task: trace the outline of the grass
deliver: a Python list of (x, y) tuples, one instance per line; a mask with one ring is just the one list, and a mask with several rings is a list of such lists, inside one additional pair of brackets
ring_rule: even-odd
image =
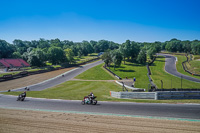
[[(190, 74), (184, 71), (183, 67), (182, 66), (182, 62), (185, 61), (186, 61), (186, 57), (183, 55), (175, 55), (178, 59), (177, 63), (176, 64), (177, 71), (185, 75), (192, 76), (192, 77), (200, 79), (200, 76), (193, 76)], [(188, 63), (187, 66), (189, 67), (193, 67), (198, 68), (195, 70), (200, 72), (200, 61), (193, 60), (195, 61), (190, 61), (190, 66)]]
[[(64, 83), (63, 83), (54, 87), (41, 91), (31, 91), (27, 92), (27, 96), (30, 97), (41, 98), (56, 99), (75, 100), (82, 100), (84, 96), (88, 95), (91, 91), (92, 91), (97, 98), (98, 101), (102, 101), (129, 102), (151, 103), (200, 103), (200, 100), (153, 100), (133, 99), (122, 99), (114, 98), (110, 96), (110, 91), (120, 91), (122, 90), (121, 86), (120, 86), (113, 82), (97, 81), (69, 81)], [(6, 92), (2, 94), (16, 95), (16, 96), (23, 92)]]
[(116, 67), (114, 71), (114, 68), (111, 64), (110, 70), (112, 71), (123, 79), (127, 78), (132, 80), (135, 76), (136, 79), (135, 86), (137, 88), (146, 88), (147, 90), (149, 82), (147, 75), (147, 70), (146, 65), (142, 65), (134, 63), (129, 62), (125, 62), (125, 64), (122, 63), (120, 67)]
[[(152, 66), (150, 66), (150, 67), (152, 73), (151, 78), (152, 76), (153, 82), (158, 86), (156, 87), (161, 88), (161, 79), (163, 82), (163, 88), (167, 89), (174, 88), (181, 88), (181, 79), (165, 72), (164, 70), (165, 62), (165, 58), (162, 56), (158, 56)], [(200, 90), (200, 83), (198, 83), (190, 81), (183, 79), (182, 80), (182, 88), (199, 88)], [(172, 82), (172, 87), (171, 85)]]
[(104, 64), (100, 64), (100, 65), (94, 67), (89, 69), (89, 70), (86, 71), (82, 73), (76, 77), (74, 77), (78, 79), (91, 80), (115, 80), (114, 76), (111, 76), (103, 67)]
[(82, 57), (75, 56), (74, 58), (77, 64), (82, 63), (86, 61), (90, 60), (97, 57), (98, 53), (90, 53), (92, 54), (88, 54), (88, 56), (80, 56)]

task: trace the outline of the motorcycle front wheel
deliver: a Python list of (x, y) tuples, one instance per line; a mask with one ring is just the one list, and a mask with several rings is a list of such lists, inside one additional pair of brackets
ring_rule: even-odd
[(81, 104), (84, 105), (85, 103), (85, 101), (82, 101)]
[(91, 104), (96, 105), (97, 104), (97, 100), (93, 100), (93, 103)]

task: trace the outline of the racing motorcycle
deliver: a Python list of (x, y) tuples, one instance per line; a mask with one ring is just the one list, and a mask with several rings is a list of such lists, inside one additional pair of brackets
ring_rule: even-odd
[(82, 101), (81, 104), (83, 105), (87, 104), (96, 105), (97, 104), (97, 100), (95, 100), (96, 96), (92, 98), (88, 97), (90, 96), (85, 96)]
[(24, 93), (23, 93), (18, 96), (17, 101), (24, 101), (25, 97), (26, 97)]

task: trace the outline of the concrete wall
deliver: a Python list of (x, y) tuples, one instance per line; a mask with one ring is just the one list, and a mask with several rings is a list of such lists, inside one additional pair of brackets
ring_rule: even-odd
[(115, 92), (111, 91), (110, 94), (112, 97), (119, 98), (124, 98), (127, 99), (125, 98), (132, 99), (155, 99), (155, 94), (157, 93), (153, 92)]
[(113, 97), (117, 98), (130, 99), (152, 99), (159, 100), (176, 99), (200, 99), (200, 91), (190, 91), (174, 92), (116, 92), (110, 91), (110, 95)]
[(159, 100), (166, 99), (200, 99), (200, 91), (180, 91), (182, 92), (174, 91), (169, 92), (171, 91), (167, 92), (157, 92), (157, 98), (154, 98)]

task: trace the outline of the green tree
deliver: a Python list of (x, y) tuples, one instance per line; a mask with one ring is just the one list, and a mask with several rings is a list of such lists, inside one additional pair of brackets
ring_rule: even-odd
[(74, 63), (75, 63), (74, 55), (72, 50), (68, 48), (64, 50), (67, 58), (70, 64), (71, 62), (71, 64)]
[(12, 54), (12, 58), (22, 58), (22, 56), (19, 52), (15, 52)]
[(116, 65), (118, 68), (121, 64), (122, 60), (123, 59), (121, 54), (119, 50), (113, 50), (112, 49), (111, 54), (112, 61), (114, 65), (114, 71), (115, 69)]
[(106, 66), (110, 66), (111, 62), (112, 62), (111, 51), (107, 50), (109, 51), (104, 52), (102, 56), (101, 57), (103, 61), (104, 61)]
[(67, 61), (67, 59), (65, 55), (65, 53), (63, 49), (59, 47), (51, 47), (49, 48), (47, 54), (48, 52), (48, 58), (49, 62), (50, 62), (55, 65), (56, 64), (58, 64), (63, 63)]
[(141, 49), (141, 50), (137, 58), (137, 61), (141, 64), (147, 63), (146, 62), (146, 50), (145, 49)]
[(9, 58), (13, 55), (11, 54), (13, 53), (15, 48), (10, 44), (8, 43), (4, 40), (0, 40), (0, 58)]

